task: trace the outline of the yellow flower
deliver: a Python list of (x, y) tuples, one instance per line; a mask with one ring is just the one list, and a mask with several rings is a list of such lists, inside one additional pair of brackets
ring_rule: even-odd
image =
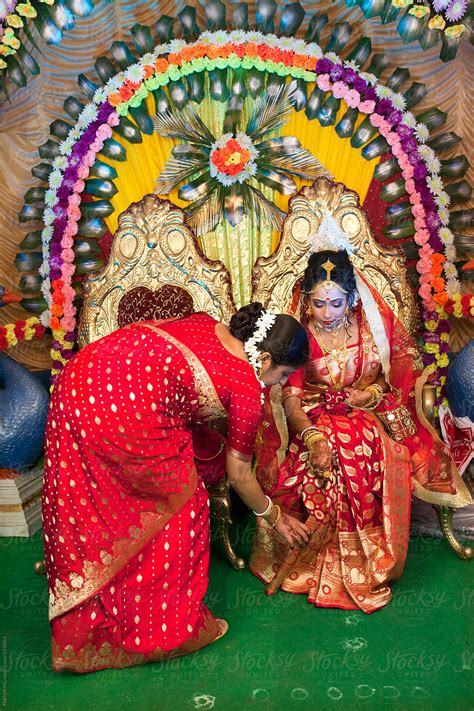
[(15, 14), (11, 14), (11, 15), (6, 16), (5, 20), (10, 27), (15, 28), (20, 28), (24, 25), (23, 21), (19, 16)]
[(437, 29), (441, 31), (445, 28), (446, 24), (446, 23), (443, 17), (439, 15), (435, 15), (429, 20), (428, 24), (428, 28), (431, 29)]
[(30, 18), (34, 18), (37, 16), (37, 12), (35, 8), (28, 2), (25, 3), (19, 3), (15, 9), (21, 16)]
[(0, 57), (0, 70), (3, 69), (5, 69), (7, 67), (7, 63), (2, 59)]
[(439, 348), (438, 344), (434, 343), (426, 343), (424, 347), (424, 348), (427, 353), (436, 354), (439, 352)]
[(414, 16), (418, 19), (421, 19), (427, 15), (430, 11), (431, 10), (427, 7), (422, 5), (415, 5), (409, 9), (408, 13)]
[(444, 332), (440, 334), (440, 340), (443, 341), (448, 342), (451, 334)]
[(449, 359), (447, 354), (441, 354), (441, 356), (437, 358), (437, 363), (439, 367), (447, 367), (449, 364)]
[(465, 29), (465, 25), (461, 24), (459, 25), (454, 25), (445, 29), (444, 31), (445, 35), (449, 38), (459, 38), (463, 33)]
[(426, 329), (430, 331), (435, 331), (437, 326), (437, 322), (432, 320), (428, 321), (426, 321), (425, 324)]

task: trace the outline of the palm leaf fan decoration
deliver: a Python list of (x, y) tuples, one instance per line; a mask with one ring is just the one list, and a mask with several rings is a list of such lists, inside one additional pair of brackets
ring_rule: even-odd
[(313, 180), (322, 175), (331, 177), (319, 161), (294, 136), (272, 137), (268, 135), (278, 130), (287, 122), (289, 113), (293, 110), (295, 82), (282, 86), (256, 100), (250, 117), (244, 126), (243, 103), (241, 97), (233, 96), (228, 103), (220, 136), (214, 135), (191, 105), (179, 111), (158, 113), (153, 119), (155, 129), (160, 135), (183, 141), (172, 149), (172, 153), (157, 180), (155, 190), (157, 194), (167, 194), (180, 185), (178, 197), (189, 203), (186, 211), (190, 224), (198, 236), (213, 231), (224, 218), (234, 227), (248, 214), (277, 230), (281, 228), (284, 213), (261, 192), (264, 186), (289, 196), (298, 190), (293, 177)]

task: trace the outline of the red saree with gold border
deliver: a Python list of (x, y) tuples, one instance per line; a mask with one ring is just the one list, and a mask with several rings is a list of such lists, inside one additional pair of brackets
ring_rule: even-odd
[(203, 313), (171, 322), (146, 322), (125, 327), (81, 350), (64, 370), (53, 393), (47, 428), (45, 475), (43, 498), (44, 539), (49, 591), (49, 608), (53, 639), (53, 669), (87, 672), (109, 667), (119, 668), (180, 655), (197, 650), (217, 638), (218, 622), (202, 602), (207, 586), (209, 554), (209, 499), (194, 460), (193, 427), (228, 414), (228, 447), (244, 458), (250, 459), (261, 414), (260, 387), (250, 365), (224, 350), (214, 331), (216, 322)]
[[(331, 449), (337, 454), (329, 480), (323, 483), (314, 477), (307, 465), (308, 453), (299, 435), (292, 437), (286, 457), (282, 458), (282, 443), (285, 438), (285, 423), (272, 413), (272, 402), (266, 402), (263, 432), (257, 446), (257, 478), (268, 495), (286, 511), (305, 521), (312, 531), (309, 544), (303, 548), (281, 586), (284, 591), (308, 595), (308, 601), (316, 606), (358, 609), (370, 613), (387, 604), (391, 597), (390, 582), (402, 574), (408, 546), (411, 489), (422, 498), (456, 506), (469, 502), (469, 496), (445, 448), (424, 418), (422, 424), (417, 413), (416, 400), (421, 398), (420, 374), (415, 365), (416, 350), (408, 334), (382, 301), (378, 299), (382, 323), (390, 346), (390, 372), (385, 376), (392, 389), (391, 397), (409, 408), (416, 426), (416, 433), (399, 443), (389, 437), (375, 412), (349, 408), (344, 402), (347, 393), (334, 387), (342, 372), (340, 360), (324, 353), (309, 329), (310, 359), (305, 368), (290, 376), (282, 397), (293, 395), (301, 398), (302, 407), (310, 419), (326, 436)], [(359, 333), (358, 343), (348, 349), (344, 373), (344, 387), (364, 388), (376, 380), (381, 371), (381, 359), (363, 311), (360, 306), (356, 313)], [(263, 521), (259, 520), (250, 563), (251, 571), (268, 584), (272, 580), (287, 556), (289, 549), (280, 536)]]

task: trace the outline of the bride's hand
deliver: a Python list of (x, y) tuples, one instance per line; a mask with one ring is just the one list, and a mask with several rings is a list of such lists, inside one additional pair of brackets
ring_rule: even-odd
[(279, 520), (275, 527), (279, 534), (282, 535), (289, 544), (292, 549), (297, 545), (302, 547), (309, 539), (310, 529), (303, 523), (294, 517), (282, 512)]
[(315, 442), (310, 451), (309, 456), (309, 463), (312, 469), (322, 472), (331, 469), (332, 455), (332, 451), (325, 440)]
[(361, 390), (355, 389), (351, 389), (347, 402), (351, 407), (366, 407), (372, 403), (373, 399), (373, 395), (371, 391)]

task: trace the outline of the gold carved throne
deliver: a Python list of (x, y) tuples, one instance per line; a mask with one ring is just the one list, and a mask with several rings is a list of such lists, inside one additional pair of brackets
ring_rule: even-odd
[[(289, 313), (299, 319), (299, 285), (302, 279), (312, 247), (309, 236), (316, 234), (327, 210), (331, 212), (336, 222), (349, 238), (352, 250), (352, 259), (357, 269), (363, 273), (366, 279), (378, 292), (411, 334), (417, 330), (419, 317), (413, 294), (407, 280), (403, 258), (398, 250), (386, 248), (376, 243), (371, 231), (366, 215), (360, 206), (358, 194), (341, 185), (321, 176), (310, 186), (302, 188), (289, 202), (288, 214), (283, 224), (281, 240), (276, 251), (268, 257), (260, 257), (254, 265), (252, 301), (259, 301), (271, 311)], [(435, 506), (442, 530), (453, 550), (463, 559), (472, 558), (472, 549), (464, 547), (455, 537), (452, 528), (452, 509), (442, 506)], [(429, 420), (433, 420), (434, 398), (434, 386), (424, 385), (423, 390), (423, 410)], [(281, 399), (281, 386), (273, 386), (269, 399), (276, 413)], [(288, 436), (285, 419), (280, 414), (275, 417), (282, 439)], [(277, 453), (278, 463), (283, 458), (285, 445)]]
[[(108, 263), (101, 272), (90, 277), (85, 285), (85, 293), (79, 328), (79, 348), (130, 323), (143, 320), (180, 317), (201, 310), (227, 324), (235, 311), (228, 272), (221, 262), (208, 260), (201, 252), (191, 231), (185, 222), (183, 212), (170, 202), (148, 194), (139, 202), (131, 205), (119, 218), (119, 227), (114, 237)], [(228, 483), (225, 479), (221, 484), (208, 487), (211, 513), (217, 525), (217, 531), (231, 564), (238, 569), (244, 567), (244, 561), (236, 555), (230, 543), (229, 528), (231, 521), (231, 508)]]

